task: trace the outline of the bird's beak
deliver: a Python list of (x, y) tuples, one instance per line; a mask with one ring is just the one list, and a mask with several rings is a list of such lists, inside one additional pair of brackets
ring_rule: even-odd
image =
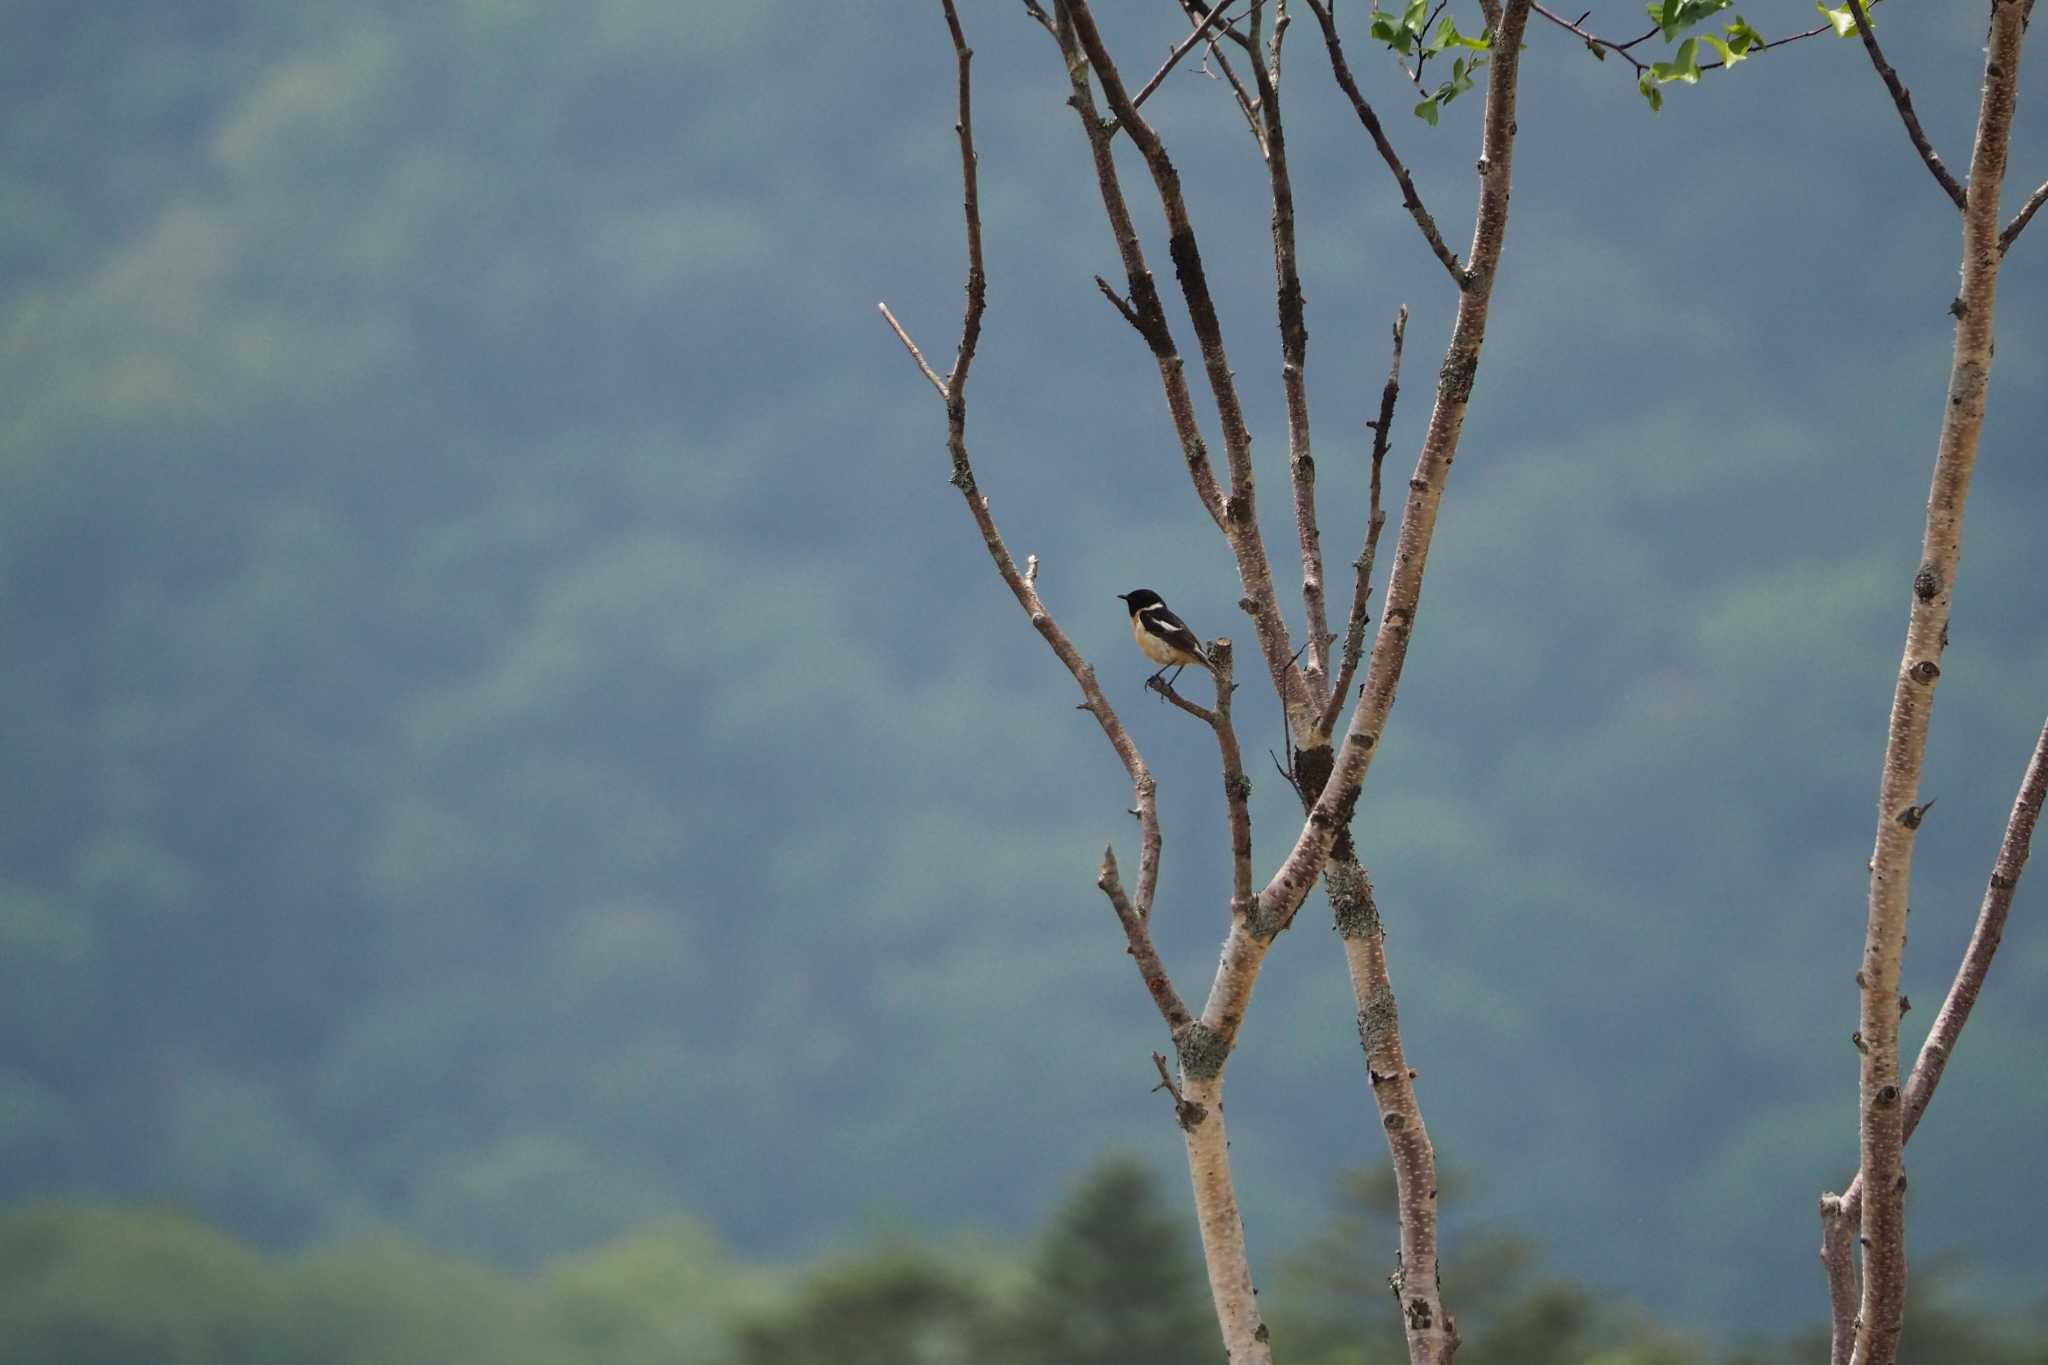
[(1116, 594), (1117, 598), (1120, 600), (1128, 601), (1128, 594)]

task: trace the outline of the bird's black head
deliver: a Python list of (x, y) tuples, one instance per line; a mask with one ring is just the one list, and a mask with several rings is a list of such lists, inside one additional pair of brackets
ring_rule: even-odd
[(1155, 591), (1145, 588), (1138, 588), (1126, 594), (1118, 594), (1119, 598), (1126, 602), (1130, 613), (1135, 616), (1139, 611), (1151, 606), (1163, 604), (1163, 600)]

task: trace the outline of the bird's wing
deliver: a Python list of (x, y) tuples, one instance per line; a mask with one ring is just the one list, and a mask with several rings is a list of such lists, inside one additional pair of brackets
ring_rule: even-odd
[(1149, 632), (1172, 646), (1199, 657), (1204, 656), (1199, 639), (1180, 618), (1162, 604), (1147, 607), (1140, 613)]

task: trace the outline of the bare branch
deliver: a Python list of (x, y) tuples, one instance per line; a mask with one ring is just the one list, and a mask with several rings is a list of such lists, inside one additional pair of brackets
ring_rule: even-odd
[(1219, 417), (1231, 480), (1231, 493), (1213, 512), (1231, 545), (1259, 642), (1273, 682), (1298, 727), (1306, 725), (1315, 705), (1305, 675), (1294, 663), (1286, 622), (1280, 611), (1258, 522), (1250, 437), (1176, 168), (1158, 135), (1131, 102), (1094, 21), (1088, 0), (1062, 0), (1060, 14), (1070, 21), (1075, 41), (1066, 54), (1075, 104), (1096, 154), (1096, 170), (1128, 270), (1135, 261), (1131, 282), (1131, 306), (1155, 328), (1154, 350), (1169, 391), (1169, 409), (1176, 409), (1184, 377), (1138, 244), (1085, 73), (1092, 66), (1113, 114), (1147, 164), (1167, 221), (1176, 276), (1195, 332)]
[[(1901, 1143), (1909, 1141), (1924, 1115), (1972, 1011), (2002, 939), (2004, 926), (2031, 849), (2031, 840), (2048, 793), (2048, 724), (2044, 724), (2024, 773), (1977, 916), (1973, 931), (1948, 993), (1921, 1048), (1904, 1092)], [(1842, 1195), (1823, 1196), (1823, 1261), (1829, 1277), (1831, 1311), (1837, 1327), (1836, 1348), (1841, 1361), (1847, 1362), (1851, 1337), (1839, 1331), (1845, 1315), (1852, 1325), (1856, 1309), (1856, 1286), (1850, 1248), (1863, 1201), (1863, 1179), (1860, 1171)]]
[(886, 301), (877, 305), (883, 317), (927, 380), (933, 385), (943, 399), (947, 396), (947, 383), (932, 368), (907, 332), (887, 306)]
[(1248, 914), (1252, 900), (1252, 840), (1249, 800), (1252, 785), (1246, 775), (1231, 712), (1232, 695), (1233, 647), (1226, 638), (1211, 642), (1207, 649), (1216, 667), (1217, 703), (1211, 722), (1218, 744), (1231, 839), (1233, 880), (1233, 919)]
[(1399, 310), (1392, 332), (1392, 355), (1388, 377), (1382, 391), (1378, 417), (1366, 424), (1374, 433), (1370, 462), (1369, 514), (1362, 553), (1353, 563), (1354, 573), (1353, 599), (1347, 625), (1340, 671), (1318, 726), (1318, 734), (1330, 735), (1346, 701), (1362, 655), (1368, 603), (1378, 542), (1386, 520), (1382, 504), (1382, 469), (1389, 446), (1391, 422), (1399, 391), (1399, 380), (1408, 311), (1404, 304)]
[(1095, 275), (1094, 279), (1100, 292), (1129, 324), (1143, 336), (1146, 334), (1146, 324), (1128, 302), (1117, 293), (1101, 275)]
[(953, 0), (943, 0), (943, 10), (956, 57), (957, 102), (958, 116), (955, 127), (961, 158), (963, 193), (963, 217), (969, 268), (965, 289), (966, 303), (962, 331), (953, 368), (948, 377), (949, 426), (959, 424), (964, 431), (964, 394), (968, 375), (976, 352), (986, 303), (986, 285), (982, 232), (978, 195), (978, 168), (973, 139), (971, 87), (972, 50), (968, 47)]
[(1582, 27), (1582, 21), (1569, 21), (1538, 3), (1532, 3), (1532, 10), (1539, 16), (1582, 39), (1597, 55), (1602, 50), (1615, 52), (1630, 63), (1636, 74), (1640, 75), (1649, 65), (1629, 54), (1631, 49), (1662, 31), (1657, 27), (1634, 39), (1619, 43), (1599, 37)]
[[(1232, 91), (1234, 99), (1254, 141), (1258, 146), (1262, 157), (1267, 153), (1260, 121), (1258, 101), (1249, 93), (1226, 55), (1218, 45), (1219, 38), (1228, 39), (1257, 61), (1256, 43), (1250, 37), (1237, 31), (1234, 20), (1224, 19), (1219, 28), (1210, 29), (1205, 41), (1209, 56), (1203, 64), (1206, 73), (1208, 60), (1213, 59)], [(1203, 27), (1216, 11), (1200, 4), (1182, 0), (1180, 7), (1197, 28)], [(1255, 0), (1246, 13), (1255, 30), (1264, 0)], [(1216, 9), (1225, 7), (1220, 2)]]
[[(941, 386), (947, 414), (947, 442), (953, 469), (950, 480), (961, 492), (993, 564), (1033, 625), (1077, 682), (1084, 699), (1080, 708), (1092, 713), (1133, 783), (1141, 836), (1140, 873), (1133, 913), (1140, 923), (1149, 918), (1156, 887), (1162, 843), (1156, 807), (1156, 783), (1135, 744), (1097, 682), (1094, 671), (1053, 618), (1037, 592), (1035, 557), (1029, 571), (1020, 571), (992, 517), (988, 498), (979, 491), (965, 437), (966, 413), (965, 386), (978, 341), (986, 297), (976, 162), (972, 136), (970, 67), (972, 52), (966, 45), (953, 0), (941, 0), (953, 39), (959, 76), (959, 137), (962, 151), (963, 207), (969, 266), (960, 344), (952, 373)], [(883, 315), (928, 376), (932, 373), (906, 331), (884, 305)]]
[(2048, 202), (2048, 181), (2036, 188), (2022, 207), (2008, 223), (2000, 234), (1999, 245), (2001, 253), (2007, 252), (2044, 202)]
[(1910, 141), (1936, 181), (1959, 210), (1966, 209), (1966, 192), (1945, 166), (1922, 127), (1913, 106), (1910, 94), (1884, 56), (1861, 0), (1846, 0), (1867, 54), (1887, 88), (1899, 113)]
[(1111, 148), (1111, 129), (1098, 115), (1083, 59), (1064, 30), (1056, 30), (1069, 75), (1070, 99), (1089, 143), (1105, 211), (1125, 269), (1129, 302), (1114, 301), (1145, 339), (1157, 365), (1170, 416), (1200, 503), (1214, 522), (1228, 534), (1222, 492), (1215, 475), (1195, 411), (1182, 357), (1177, 350), (1123, 190)]
[(1347, 835), (1341, 835), (1326, 869), (1325, 884), (1343, 946), (1357, 1010), (1358, 1031), (1370, 1088), (1395, 1175), (1399, 1224), (1399, 1259), (1392, 1279), (1401, 1307), (1411, 1363), (1446, 1365), (1456, 1353), (1460, 1339), (1438, 1284), (1438, 1185), (1434, 1153), (1414, 1088), (1415, 1073), (1406, 1059), (1384, 946), (1384, 933), (1371, 882)]
[(1335, 78), (1352, 105), (1357, 116), (1401, 189), (1404, 204), (1436, 257), (1460, 289), (1466, 288), (1467, 278), (1457, 259), (1450, 251), (1430, 214), (1422, 202), (1411, 175), (1392, 146), (1378, 117), (1362, 93), (1348, 65), (1331, 8), (1331, 0), (1306, 0), (1321, 27)]
[(1479, 165), (1480, 187), (1467, 288), (1461, 293), (1451, 337), (1439, 375), (1435, 403), (1404, 506), (1393, 569), (1363, 688), (1325, 786), (1292, 850), (1259, 895), (1260, 919), (1288, 923), (1317, 879), (1333, 842), (1356, 800), (1395, 697), (1418, 604), (1444, 482), (1457, 451), (1478, 368), (1493, 284), (1505, 241), (1514, 143), (1517, 81), (1530, 0), (1506, 0), (1488, 71), (1488, 92)]
[[(1254, 62), (1271, 201), (1276, 307), (1281, 343), (1281, 377), (1288, 424), (1289, 460), (1301, 570), (1306, 637), (1304, 670), (1312, 697), (1321, 697), (1328, 683), (1329, 626), (1315, 494), (1315, 475), (1307, 397), (1305, 301), (1299, 273), (1295, 209), (1284, 124), (1276, 81), (1280, 45), (1289, 19), (1281, 9), (1272, 45), (1273, 65)], [(1258, 42), (1258, 12), (1255, 6), (1251, 21), (1252, 40)]]
[(1850, 1210), (1843, 1196), (1825, 1192), (1821, 1197), (1819, 1207), (1823, 1235), (1820, 1255), (1827, 1281), (1830, 1307), (1830, 1365), (1850, 1365), (1860, 1293), (1860, 1285), (1854, 1257), (1858, 1212)]
[(1248, 93), (1229, 60), (1227, 54), (1223, 53), (1213, 38), (1208, 42), (1209, 57), (1215, 61), (1231, 89), (1238, 108), (1262, 157), (1266, 155), (1267, 149), (1260, 121), (1257, 100)]
[(1206, 1110), (1200, 1105), (1189, 1101), (1168, 1070), (1165, 1055), (1153, 1052), (1152, 1059), (1162, 1081), (1154, 1090), (1165, 1090), (1174, 1102), (1176, 1123), (1185, 1132), (1199, 1124), (1207, 1117)]
[(1147, 680), (1146, 688), (1184, 712), (1213, 727), (1216, 722), (1216, 713), (1183, 696), (1163, 679), (1155, 675)]
[(2030, 0), (1994, 0), (1964, 228), (1961, 293), (1957, 301), (1954, 358), (1926, 515), (1920, 567), (1915, 575), (1904, 652), (1895, 687), (1883, 765), (1871, 869), (1866, 940), (1860, 961), (1859, 1156), (1866, 1189), (1860, 1220), (1864, 1283), (1853, 1359), (1863, 1365), (1888, 1365), (1895, 1360), (1903, 1318), (1907, 1269), (1904, 1236), (1904, 1111), (1900, 1102), (1899, 995), (1911, 867), (1918, 821), (1900, 818), (1918, 808), (1918, 787), (1960, 556), (1963, 517), (1982, 428), (1993, 356), (1993, 324), (2000, 263), (1998, 209), (2015, 106), (2018, 69)]
[(1123, 889), (1113, 848), (1106, 847), (1096, 884), (1108, 899), (1125, 932), (1127, 949), (1171, 1034), (1178, 1036), (1191, 1021), (1192, 1017), (1171, 982), (1149, 934), (1149, 916), (1140, 913)]
[(1174, 48), (1165, 62), (1135, 95), (1132, 101), (1134, 107), (1141, 107), (1145, 101), (1158, 87), (1178, 63), (1200, 42), (1209, 34), (1213, 26), (1224, 19), (1229, 0), (1222, 0), (1197, 22), (1188, 36)]

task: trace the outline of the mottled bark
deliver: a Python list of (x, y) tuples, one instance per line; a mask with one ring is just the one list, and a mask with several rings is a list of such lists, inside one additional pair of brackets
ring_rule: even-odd
[(2004, 177), (2029, 0), (1993, 0), (1981, 106), (1963, 217), (1962, 290), (1954, 306), (1956, 333), (1953, 364), (1927, 511), (1920, 564), (1911, 586), (1909, 621), (1888, 727), (1871, 868), (1866, 937), (1859, 966), (1859, 1154), (1865, 1189), (1860, 1222), (1864, 1280), (1852, 1359), (1857, 1365), (1895, 1365), (1906, 1293), (1904, 1130), (1899, 1047), (1899, 991), (1913, 850), (1924, 807), (1919, 804), (1919, 781), (1960, 556), (1964, 513), (1980, 435), (1993, 356), (1993, 326), (2000, 261), (1999, 197)]

